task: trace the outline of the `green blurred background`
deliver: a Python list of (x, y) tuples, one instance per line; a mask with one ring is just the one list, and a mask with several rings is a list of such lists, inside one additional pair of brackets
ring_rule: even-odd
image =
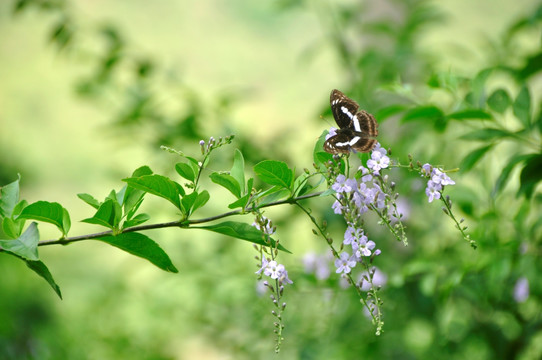
[[(199, 139), (236, 134), (232, 148), (241, 148), (250, 166), (263, 159), (282, 159), (298, 169), (311, 166), (313, 146), (321, 132), (334, 124), (328, 108), (329, 90), (339, 88), (373, 113), (391, 104), (405, 103), (405, 98), (415, 103), (455, 104), (445, 95), (424, 86), (434, 73), (471, 77), (486, 66), (523, 60), (511, 57), (540, 49), (540, 28), (518, 35), (513, 54), (503, 51), (502, 36), (513, 23), (534, 14), (538, 1), (392, 1), (162, 1), (1, 1), (0, 8), (0, 177), (2, 186), (22, 175), (22, 198), (60, 202), (72, 214), (71, 236), (101, 231), (94, 226), (77, 222), (92, 213), (75, 195), (84, 192), (102, 199), (138, 166), (148, 164), (157, 173), (172, 175), (175, 157), (158, 149), (163, 144), (197, 155)], [(353, 291), (341, 289), (335, 276), (323, 281), (304, 271), (302, 259), (308, 252), (325, 253), (326, 245), (312, 234), (309, 221), (289, 207), (271, 208), (266, 213), (278, 227), (278, 237), (294, 254), (280, 257), (295, 284), (286, 288), (285, 341), (280, 354), (275, 356), (270, 299), (256, 290), (254, 251), (249, 244), (194, 230), (167, 229), (148, 233), (166, 250), (180, 271), (178, 275), (163, 272), (146, 262), (94, 241), (40, 248), (40, 257), (48, 266), (64, 294), (61, 302), (46, 284), (15, 258), (0, 254), (0, 359), (227, 359), (282, 358), (287, 359), (430, 358), (451, 359), (540, 358), (542, 338), (539, 280), (540, 231), (530, 225), (538, 219), (539, 199), (516, 198), (518, 174), (498, 200), (489, 193), (513, 144), (490, 153), (471, 171), (452, 174), (457, 186), (446, 190), (459, 201), (458, 215), (465, 218), (481, 247), (471, 250), (436, 204), (427, 204), (422, 183), (415, 175), (392, 171), (408, 211), (409, 248), (398, 244), (377, 225), (367, 225), (383, 253), (376, 265), (389, 277), (384, 289), (385, 333), (377, 338)], [(409, 152), (417, 159), (455, 169), (475, 146), (457, 138), (478, 125), (462, 122), (438, 130), (424, 123), (404, 123), (392, 116), (380, 122), (380, 142), (404, 162)], [(327, 201), (309, 202), (316, 213), (327, 219), (339, 239), (345, 225), (331, 213)], [(148, 198), (143, 205), (155, 222), (176, 220), (162, 202)], [(521, 304), (513, 299), (514, 285), (522, 275), (529, 279), (531, 294)], [(224, 212), (226, 201), (215, 197), (201, 212), (202, 217)], [(232, 151), (217, 154), (212, 170), (228, 169)], [(535, 108), (540, 100), (541, 78), (529, 78)], [(43, 240), (59, 236), (53, 226), (39, 224)], [(211, 187), (211, 193), (228, 196), (224, 191)], [(409, 85), (398, 90), (399, 81)]]

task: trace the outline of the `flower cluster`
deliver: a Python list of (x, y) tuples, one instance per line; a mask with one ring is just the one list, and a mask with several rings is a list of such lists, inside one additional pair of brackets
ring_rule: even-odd
[(273, 226), (271, 221), (267, 218), (265, 216), (261, 216), (260, 219), (256, 219), (252, 224), (252, 226), (253, 226), (264, 233), (268, 235), (272, 235), (276, 232), (276, 227)]
[[(283, 264), (278, 264), (274, 257), (275, 251), (271, 251), (272, 258), (270, 262), (262, 253), (261, 260), (261, 265), (260, 269), (255, 273), (259, 275), (263, 274), (263, 275), (271, 277), (274, 280), (278, 280), (280, 284), (289, 284), (293, 283), (288, 277), (288, 273), (285, 268)], [(261, 215), (256, 218), (252, 225), (266, 235), (272, 235), (276, 232), (276, 228), (269, 219), (262, 215)]]
[(381, 176), (381, 170), (389, 167), (391, 162), (386, 150), (378, 144), (371, 153), (371, 157), (367, 162), (367, 167), (360, 166), (356, 178), (348, 178), (342, 174), (338, 175), (331, 187), (336, 193), (336, 200), (332, 206), (335, 213), (343, 216), (347, 224), (347, 228), (341, 246), (342, 252), (336, 256), (335, 265), (337, 273), (347, 276), (357, 264), (362, 263), (367, 273), (368, 265), (374, 256), (378, 256), (382, 252), (378, 249), (375, 250), (376, 244), (367, 237), (362, 226), (363, 222), (360, 216), (370, 210), (376, 212), (387, 225), (393, 229), (391, 222), (400, 220), (400, 216), (390, 209), (396, 209), (395, 202), (396, 196), (392, 193), (394, 185), (389, 186), (387, 176)]
[(443, 190), (445, 185), (455, 185), (454, 181), (440, 169), (427, 163), (422, 166), (421, 171), (422, 175), (429, 179), (425, 191), (428, 198), (428, 202), (431, 202), (436, 199), (440, 199)]
[(231, 136), (223, 137), (219, 137), (217, 141), (212, 135), (206, 143), (204, 140), (200, 140), (199, 143), (201, 149), (201, 153), (204, 154), (209, 153), (213, 150), (224, 145), (229, 144), (231, 143), (234, 137), (234, 135), (229, 135)]
[(288, 278), (288, 273), (285, 268), (283, 264), (278, 264), (276, 260), (269, 261), (264, 257), (262, 257), (262, 261), (261, 268), (255, 273), (259, 275), (263, 272), (263, 274), (270, 277), (271, 279), (276, 280), (281, 284), (290, 284), (294, 283)]
[(344, 236), (343, 245), (347, 245), (351, 247), (352, 255), (349, 252), (343, 251), (335, 261), (336, 273), (340, 273), (347, 274), (351, 272), (351, 269), (355, 267), (357, 263), (363, 263), (363, 257), (377, 256), (382, 252), (378, 249), (373, 252), (376, 245), (374, 241), (368, 239), (364, 233), (363, 229), (349, 225)]
[(388, 168), (390, 164), (390, 160), (387, 154), (387, 150), (381, 147), (381, 146), (378, 142), (371, 154), (371, 158), (367, 162), (367, 167), (372, 170), (375, 175), (378, 175), (380, 170), (384, 168)]
[[(254, 246), (260, 253), (256, 258), (260, 263), (260, 268), (256, 273), (261, 280), (262, 275), (268, 276), (274, 281), (271, 283), (266, 280), (262, 282), (263, 287), (271, 291), (271, 299), (275, 308), (271, 313), (276, 319), (274, 323), (274, 332), (276, 336), (276, 344), (275, 351), (279, 352), (283, 338), (281, 333), (284, 329), (282, 314), (286, 307), (286, 302), (280, 303), (284, 293), (284, 285), (294, 283), (288, 278), (288, 273), (283, 264), (279, 264), (276, 260), (278, 253), (278, 241), (276, 238), (274, 246), (261, 246)], [(260, 213), (257, 213), (256, 218), (252, 225), (264, 234), (268, 236), (274, 234), (276, 230), (271, 221)]]

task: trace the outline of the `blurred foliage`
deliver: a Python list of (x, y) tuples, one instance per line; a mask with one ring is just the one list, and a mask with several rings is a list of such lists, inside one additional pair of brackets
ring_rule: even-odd
[[(418, 40), (426, 32), (442, 24), (446, 16), (433, 1), (388, 1), (384, 12), (377, 1), (328, 3), (286, 0), (278, 3), (281, 12), (316, 11), (326, 38), (321, 41), (331, 45), (346, 78), (341, 90), (357, 100), (380, 121), (380, 142), (406, 161), (408, 152), (420, 160), (462, 169), (452, 176), (457, 184), (451, 195), (467, 219), (472, 237), (478, 241), (479, 248), (473, 253), (443, 221), (438, 207), (420, 203), (420, 182), (397, 173), (395, 180), (402, 193), (407, 193), (409, 248), (393, 243), (378, 242), (382, 253), (377, 266), (390, 277), (382, 293), (386, 315), (384, 333), (378, 338), (360, 308), (357, 296), (340, 290), (338, 279), (317, 280), (313, 275), (304, 273), (298, 258), (291, 260), (290, 278), (295, 281), (287, 296), (285, 343), (280, 356), (287, 358), (316, 359), (341, 358), (398, 358), (485, 359), (538, 359), (542, 357), (542, 283), (539, 279), (542, 233), (540, 182), (542, 178), (542, 99), (540, 86), (542, 7), (529, 9), (484, 50), (488, 62), (472, 73), (438, 70), (439, 55), (419, 47)], [(0, 263), (1, 272), (0, 352), (1, 358), (125, 358), (157, 359), (210, 357), (274, 358), (269, 332), (272, 327), (267, 302), (255, 295), (250, 257), (254, 255), (241, 244), (218, 238), (212, 252), (198, 244), (196, 236), (176, 248), (181, 280), (152, 281), (152, 286), (139, 283), (138, 278), (155, 278), (144, 270), (130, 271), (120, 265), (118, 274), (102, 269), (90, 274), (69, 260), (66, 265), (76, 280), (63, 279), (67, 287), (81, 286), (70, 294), (80, 306), (68, 313), (59, 302), (34, 289), (33, 275), (4, 255)], [(207, 137), (206, 129), (219, 126), (228, 130), (226, 118), (243, 95), (224, 91), (210, 104), (182, 85), (165, 82), (157, 60), (130, 50), (120, 30), (112, 23), (99, 27), (94, 34), (104, 45), (95, 53), (81, 47), (80, 28), (67, 1), (19, 0), (14, 2), (15, 13), (34, 10), (55, 14), (48, 38), (64, 53), (82, 52), (92, 62), (88, 75), (78, 81), (77, 93), (101, 105), (116, 97), (123, 100), (112, 110), (111, 120), (122, 132), (153, 128), (152, 145), (167, 145), (186, 137), (191, 142)], [(274, 221), (285, 245), (305, 236), (297, 227), (296, 212), (284, 208)], [(241, 152), (253, 156), (247, 163), (275, 154), (281, 143), (269, 150), (239, 135)], [(323, 211), (330, 227), (339, 233), (345, 229), (332, 211), (313, 203), (314, 212)], [(521, 301), (514, 297), (514, 288), (522, 276), (528, 280), (530, 295)], [(183, 105), (179, 107), (161, 107), (167, 89)], [(376, 225), (369, 230), (377, 240), (381, 232)], [(86, 256), (74, 249), (73, 258)], [(98, 256), (87, 261), (104, 261)], [(186, 291), (172, 291), (180, 286)]]
[[(133, 49), (117, 25), (112, 22), (88, 23), (80, 20), (82, 14), (76, 14), (69, 1), (57, 0), (16, 0), (14, 8), (14, 14), (35, 9), (48, 13), (53, 20), (49, 40), (76, 64), (84, 63), (87, 74), (77, 80), (76, 93), (111, 113), (111, 124), (120, 132), (144, 139), (154, 150), (162, 145), (171, 146), (177, 142), (193, 143), (208, 137), (207, 130), (214, 129), (214, 133), (227, 135), (236, 130), (229, 127), (227, 119), (231, 117), (231, 110), (246, 94), (229, 89), (216, 94), (212, 100), (204, 100), (202, 95), (184, 84), (178, 73), (181, 69), (175, 70), (164, 68), (160, 65), (160, 59)], [(250, 161), (264, 158), (264, 149), (247, 136), (238, 138), (238, 145)], [(150, 140), (144, 137), (143, 128), (152, 132), (153, 136)]]

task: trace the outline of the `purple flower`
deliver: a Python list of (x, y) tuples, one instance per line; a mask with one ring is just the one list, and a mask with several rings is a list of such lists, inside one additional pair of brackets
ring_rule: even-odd
[(364, 238), (366, 239), (363, 229), (359, 228), (356, 228), (352, 226), (348, 226), (346, 231), (345, 231), (343, 244), (347, 245), (351, 245), (352, 247), (356, 246), (355, 244), (359, 243), (360, 240)]
[(514, 287), (514, 291), (513, 293), (515, 301), (519, 303), (525, 302), (529, 296), (530, 291), (529, 290), (529, 283), (527, 278), (526, 277), (523, 277), (519, 278)]
[(333, 203), (332, 208), (333, 209), (335, 214), (342, 214), (343, 208), (342, 204), (337, 200)]
[(372, 175), (366, 167), (362, 166), (361, 165), (358, 169), (362, 174), (361, 181), (364, 183), (372, 180)]
[(428, 201), (431, 202), (435, 199), (439, 199), (441, 196), (440, 192), (443, 190), (445, 185), (455, 185), (454, 181), (440, 169), (434, 167), (428, 163), (422, 165), (421, 174), (426, 177), (430, 177), (425, 192), (428, 197)]
[(372, 170), (377, 175), (382, 168), (386, 168), (388, 167), (390, 163), (390, 159), (386, 155), (386, 150), (381, 148), (377, 149), (376, 149), (371, 153), (371, 157), (372, 158), (367, 161), (367, 167)]
[(441, 195), (440, 194), (441, 189), (442, 191), (442, 187), (440, 184), (436, 183), (429, 179), (426, 190), (426, 194), (428, 197), (428, 202), (431, 202), (435, 199), (439, 199)]
[(373, 149), (372, 152), (379, 152), (383, 155), (387, 155), (387, 151), (384, 147), (383, 149), (381, 145), (378, 141), (377, 143)]
[(338, 193), (349, 193), (353, 191), (353, 190), (357, 188), (357, 182), (353, 179), (348, 178), (348, 180), (344, 175), (340, 174), (342, 175), (337, 176), (336, 181), (332, 186), (333, 191), (334, 190)]
[(284, 266), (282, 266), (282, 270), (280, 273), (278, 278), (280, 283), (283, 284), (291, 284), (294, 282), (290, 279), (289, 279), (287, 270), (285, 270)]
[(422, 166), (422, 170), (421, 171), (424, 176), (429, 177), (432, 172), (433, 168), (429, 163), (427, 163)]
[(277, 280), (278, 279), (280, 283), (289, 284), (294, 283), (288, 278), (288, 274), (283, 264), (278, 264), (276, 260), (269, 261), (264, 257), (262, 260), (262, 267), (255, 273), (259, 274), (263, 271), (264, 275), (271, 277), (271, 279)]
[(259, 275), (260, 273), (266, 269), (269, 263), (267, 259), (264, 257), (263, 256), (262, 261), (261, 267), (258, 271), (254, 272)]
[(335, 260), (335, 267), (337, 268), (336, 273), (342, 273), (346, 274), (350, 273), (351, 269), (356, 266), (356, 262), (348, 253), (344, 252), (343, 251), (340, 255), (340, 258)]
[(443, 185), (455, 185), (455, 182), (447, 175), (439, 169), (434, 167), (431, 179), (434, 182)]
[(360, 240), (358, 244), (358, 248), (355, 250), (355, 254), (357, 258), (361, 258), (363, 256), (370, 256), (371, 254), (371, 250), (375, 248), (375, 244), (372, 240), (367, 241), (367, 237), (366, 236), (364, 240)]
[[(354, 204), (358, 210), (359, 215), (363, 214), (368, 211), (368, 207), (365, 203), (365, 198), (359, 190), (358, 190), (354, 192), (353, 196), (353, 200)], [(362, 185), (366, 187), (364, 183), (361, 183), (360, 186)]]

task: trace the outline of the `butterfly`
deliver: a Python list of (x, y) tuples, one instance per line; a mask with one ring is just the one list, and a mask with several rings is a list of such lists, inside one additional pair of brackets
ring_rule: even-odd
[(334, 134), (326, 140), (323, 147), (325, 151), (332, 154), (347, 153), (353, 150), (359, 152), (368, 152), (372, 150), (378, 141), (374, 138), (378, 135), (378, 124), (373, 116), (364, 110), (359, 110), (359, 105), (340, 91), (336, 89), (331, 91), (330, 100), (330, 104), (334, 118), (339, 128)]

